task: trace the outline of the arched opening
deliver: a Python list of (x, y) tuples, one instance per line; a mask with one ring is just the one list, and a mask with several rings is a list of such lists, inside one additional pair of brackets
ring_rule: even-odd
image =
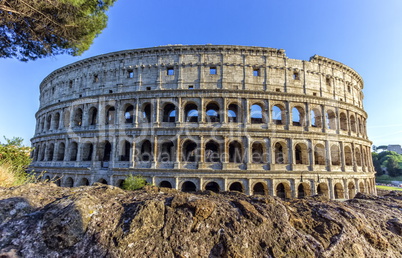
[(340, 115), (340, 129), (343, 131), (347, 131), (348, 129), (347, 122), (347, 118), (345, 113), (341, 112)]
[(240, 112), (239, 106), (236, 104), (230, 104), (228, 107), (228, 122), (230, 122), (237, 123), (241, 121), (239, 116)]
[(362, 166), (362, 162), (360, 150), (359, 148), (356, 148), (355, 151), (356, 162), (357, 166)]
[(262, 143), (258, 142), (254, 142), (252, 145), (251, 152), (252, 150), (252, 163), (264, 163), (264, 148)]
[(103, 152), (100, 153), (103, 155), (100, 155), (100, 161), (102, 161), (106, 162), (110, 161), (112, 149), (112, 147), (109, 141), (105, 141), (103, 144)]
[(116, 186), (120, 188), (122, 188), (125, 181), (124, 179), (120, 179), (116, 182)]
[(107, 126), (109, 124), (111, 125), (115, 123), (115, 108), (112, 106), (106, 109), (106, 122)]
[(121, 145), (120, 154), (120, 161), (130, 161), (130, 157), (131, 143), (126, 140), (124, 140)]
[(213, 192), (218, 193), (220, 192), (220, 188), (218, 183), (214, 182), (210, 182), (206, 184), (205, 189), (206, 190), (212, 191)]
[(345, 165), (347, 166), (351, 166), (353, 165), (352, 156), (352, 152), (350, 147), (349, 146), (345, 146), (344, 150), (345, 156)]
[(152, 146), (150, 141), (148, 140), (144, 140), (141, 146), (140, 159), (141, 161), (148, 162), (153, 160)]
[(250, 109), (250, 114), (251, 122), (252, 124), (256, 124), (263, 123), (263, 118), (262, 107), (258, 104), (253, 104)]
[(54, 145), (52, 142), (49, 146), (48, 151), (47, 160), (49, 161), (53, 161), (54, 153)]
[(232, 141), (229, 145), (229, 162), (234, 163), (242, 163), (243, 161), (243, 156), (242, 145), (237, 141)]
[(298, 106), (292, 108), (292, 125), (295, 126), (304, 126), (305, 122), (305, 113), (303, 108)]
[(58, 112), (56, 112), (54, 116), (53, 124), (53, 128), (57, 130), (58, 128), (59, 130), (60, 117), (60, 113)]
[(61, 177), (57, 176), (55, 176), (54, 179), (54, 181), (53, 181), (57, 186), (61, 186)]
[(285, 154), (286, 147), (285, 143), (283, 143), (277, 142), (274, 147), (275, 164), (285, 164), (287, 162), (287, 158)]
[(134, 109), (133, 105), (128, 105), (125, 110), (124, 115), (125, 123), (133, 123), (134, 119)]
[(322, 118), (320, 110), (317, 108), (315, 108), (311, 110), (311, 125), (312, 127), (316, 127), (321, 128), (322, 126)]
[(331, 164), (334, 165), (339, 166), (340, 164), (340, 151), (338, 146), (336, 145), (332, 145), (330, 151), (331, 149)]
[(50, 130), (51, 126), (51, 124), (52, 116), (50, 115), (47, 116), (46, 125), (46, 130)]
[(219, 144), (213, 140), (211, 140), (207, 142), (205, 146), (205, 162), (220, 162), (220, 151)]
[(83, 112), (81, 108), (77, 108), (74, 113), (74, 118), (73, 123), (74, 121), (74, 126), (81, 126), (82, 124)]
[(363, 134), (363, 126), (360, 118), (358, 118), (358, 132), (361, 134)]
[(314, 149), (314, 164), (317, 165), (325, 165), (325, 147), (321, 144), (317, 144)]
[(311, 195), (311, 191), (309, 185), (306, 183), (300, 183), (298, 187), (298, 198), (301, 199)]
[(356, 133), (357, 129), (356, 131), (356, 120), (354, 115), (351, 115), (350, 118), (350, 125), (352, 132)]
[(88, 124), (93, 126), (97, 124), (97, 120), (98, 112), (97, 108), (93, 107), (91, 107), (88, 114), (88, 120), (89, 118)]
[(268, 193), (267, 185), (265, 183), (259, 182), (257, 183), (253, 186), (253, 195), (267, 195)]
[(169, 103), (165, 105), (163, 109), (163, 122), (175, 122), (176, 118), (176, 106), (171, 103)]
[(64, 160), (65, 152), (65, 145), (62, 141), (60, 144), (59, 142), (57, 157), (57, 161), (62, 161)]
[(45, 154), (47, 150), (46, 145), (47, 144), (43, 144), (42, 148), (41, 149), (40, 156), (39, 160), (42, 161), (46, 160), (45, 159)]
[(360, 182), (359, 185), (359, 191), (362, 193), (366, 193), (365, 185), (364, 182)]
[(188, 140), (184, 142), (183, 147), (183, 152), (182, 161), (189, 162), (196, 162), (197, 160), (197, 144), (194, 142), (190, 140)]
[(342, 184), (338, 183), (336, 183), (334, 187), (334, 191), (335, 199), (344, 199), (344, 192)]
[(82, 178), (79, 183), (79, 186), (89, 186), (89, 180), (86, 178)]
[(83, 149), (82, 158), (83, 156), (83, 161), (90, 161), (92, 160), (93, 152), (93, 144), (89, 142), (88, 142), (84, 144)]
[(206, 116), (207, 122), (213, 123), (216, 122), (220, 122), (219, 107), (217, 103), (211, 102), (213, 103), (208, 103), (208, 105), (206, 107)]
[(336, 130), (336, 119), (335, 114), (332, 110), (328, 110), (326, 116), (327, 128), (329, 129)]
[(152, 107), (150, 103), (148, 103), (144, 105), (142, 111), (142, 115), (143, 123), (151, 123), (152, 121), (151, 115), (152, 109)]
[(170, 162), (174, 161), (175, 154), (174, 151), (174, 143), (171, 141), (167, 141), (163, 143), (162, 143), (160, 156), (159, 161), (162, 162)]
[(295, 149), (295, 163), (298, 164), (302, 164), (306, 165), (309, 163), (308, 160), (307, 146), (305, 144), (299, 143), (300, 144), (296, 144)]
[(291, 191), (290, 186), (286, 183), (279, 183), (276, 188), (276, 196), (283, 199), (290, 199), (291, 197)]
[(44, 123), (45, 121), (43, 117), (41, 120), (40, 118), (40, 122), (39, 131), (42, 132), (45, 130)]
[(329, 197), (328, 186), (326, 183), (319, 183), (317, 187), (317, 194), (320, 195), (324, 196)]
[(159, 187), (170, 188), (172, 188), (172, 184), (168, 181), (162, 181), (161, 183), (160, 181)]
[(70, 112), (67, 110), (65, 110), (64, 113), (64, 120), (63, 118), (64, 126), (65, 128), (69, 128), (70, 126)]
[(286, 124), (286, 116), (284, 107), (283, 107), (280, 105), (274, 105), (272, 109), (272, 122), (277, 125), (282, 125)]
[(106, 180), (102, 178), (100, 179), (96, 182), (107, 185), (108, 184)]
[(186, 122), (198, 122), (198, 108), (196, 104), (190, 103), (186, 105), (184, 109), (185, 117), (184, 117)]
[(349, 181), (348, 188), (348, 194), (350, 199), (354, 198), (355, 194), (355, 187), (354, 183), (350, 182)]
[(196, 186), (193, 182), (189, 181), (185, 181), (182, 185), (181, 190), (183, 192), (196, 192)]
[(74, 181), (71, 177), (67, 177), (69, 178), (66, 178), (65, 182), (64, 186), (65, 184), (65, 187), (73, 187), (74, 185)]
[(70, 161), (77, 161), (78, 146), (77, 142), (71, 142), (70, 147)]
[(235, 182), (231, 183), (229, 187), (229, 191), (235, 191), (243, 193), (244, 191), (244, 189), (242, 183), (238, 182)]

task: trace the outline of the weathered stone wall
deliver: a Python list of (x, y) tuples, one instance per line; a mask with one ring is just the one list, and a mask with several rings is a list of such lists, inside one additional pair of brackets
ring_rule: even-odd
[(168, 46), (117, 52), (86, 59), (56, 70), (44, 79), (40, 87), (40, 108), (36, 115), (37, 125), (32, 144), (34, 148), (32, 168), (36, 171), (47, 171), (45, 177), (62, 177), (61, 185), (74, 186), (101, 181), (118, 186), (128, 174), (141, 174), (151, 183), (160, 184), (187, 191), (210, 189), (215, 191), (238, 190), (249, 194), (262, 193), (287, 197), (297, 197), (320, 193), (333, 198), (350, 198), (358, 191), (375, 193), (374, 174), (366, 128), (367, 115), (363, 108), (362, 79), (354, 70), (340, 63), (324, 57), (314, 56), (308, 61), (287, 58), (283, 50), (255, 47), (202, 45), (204, 46)]

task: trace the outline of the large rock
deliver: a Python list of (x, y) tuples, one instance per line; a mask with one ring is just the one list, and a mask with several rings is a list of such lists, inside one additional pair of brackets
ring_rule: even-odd
[(110, 186), (100, 185), (76, 188), (61, 188), (51, 184), (32, 184), (24, 186), (0, 190), (0, 257), (402, 257), (402, 195), (393, 192), (380, 197), (358, 194), (356, 198), (345, 202), (329, 201), (318, 198), (311, 198), (286, 202), (274, 197), (256, 197), (230, 193), (215, 194), (208, 192), (194, 194), (184, 193), (169, 189), (150, 187), (144, 190), (131, 192)]

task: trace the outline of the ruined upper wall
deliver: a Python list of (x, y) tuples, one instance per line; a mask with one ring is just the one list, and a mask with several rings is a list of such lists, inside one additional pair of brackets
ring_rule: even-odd
[(200, 45), (186, 46), (174, 45), (114, 52), (85, 59), (66, 66), (56, 70), (47, 76), (40, 85), (40, 99), (41, 107), (68, 100), (113, 93), (119, 93), (152, 90), (218, 89), (263, 92), (278, 92), (294, 94), (301, 94), (331, 99), (353, 104), (361, 108), (363, 96), (361, 91), (363, 87), (363, 81), (357, 72), (342, 63), (323, 57), (315, 55), (308, 61), (287, 58), (284, 50), (271, 48), (218, 45)]

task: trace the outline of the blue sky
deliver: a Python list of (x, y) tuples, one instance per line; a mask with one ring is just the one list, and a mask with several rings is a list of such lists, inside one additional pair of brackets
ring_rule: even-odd
[(269, 47), (285, 49), (287, 57), (307, 60), (315, 54), (327, 57), (343, 63), (355, 69), (364, 79), (364, 106), (369, 115), (368, 124), (369, 137), (375, 145), (390, 144), (402, 144), (402, 1), (398, 0), (348, 0), (327, 1), (313, 0), (252, 0), (246, 1), (230, 0), (179, 0), (149, 0), (145, 1), (120, 0), (110, 9), (108, 26), (94, 42), (91, 48), (80, 57), (73, 57), (65, 55), (24, 63), (10, 59), (0, 59), (0, 136), (4, 135), (8, 137), (19, 136), (25, 139), (24, 144), (29, 145), (29, 139), (34, 135), (35, 115), (39, 105), (39, 85), (43, 78), (54, 70), (75, 61), (96, 55), (114, 51), (171, 44), (225, 44)]

